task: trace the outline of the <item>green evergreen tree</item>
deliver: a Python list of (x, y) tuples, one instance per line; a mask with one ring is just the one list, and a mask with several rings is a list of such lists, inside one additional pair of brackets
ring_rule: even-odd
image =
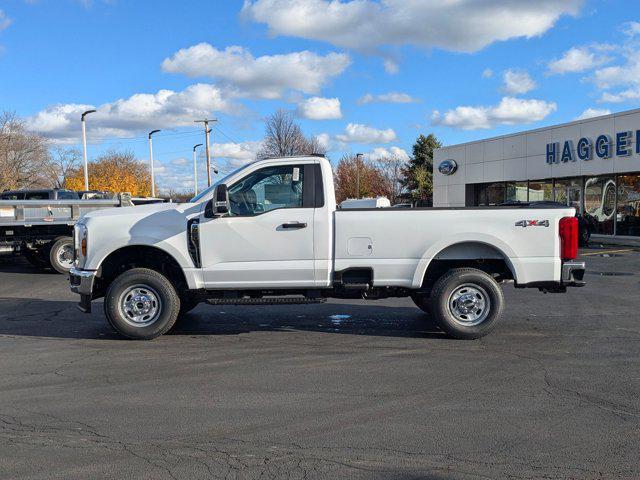
[(407, 166), (403, 171), (402, 185), (411, 193), (412, 198), (416, 201), (426, 201), (432, 199), (433, 180), (433, 150), (442, 146), (441, 142), (432, 133), (427, 136), (420, 134), (412, 148), (412, 157)]

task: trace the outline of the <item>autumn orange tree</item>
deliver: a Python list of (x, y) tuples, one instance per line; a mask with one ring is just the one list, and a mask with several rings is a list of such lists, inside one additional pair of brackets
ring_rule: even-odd
[(353, 155), (344, 155), (340, 160), (335, 170), (334, 179), (336, 194), (336, 201), (339, 203), (349, 198), (388, 196), (389, 192), (388, 184), (381, 169), (357, 156)]
[[(150, 196), (151, 189), (150, 174), (147, 166), (136, 159), (132, 152), (124, 152), (110, 151), (88, 164), (89, 179), (89, 189), (112, 192), (128, 192), (135, 196)], [(69, 173), (65, 181), (64, 187), (73, 190), (84, 190), (84, 169), (80, 167)]]

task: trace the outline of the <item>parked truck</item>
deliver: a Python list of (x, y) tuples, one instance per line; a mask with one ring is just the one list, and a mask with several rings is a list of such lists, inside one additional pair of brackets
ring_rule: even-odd
[(115, 195), (111, 194), (108, 198), (95, 192), (92, 199), (82, 199), (77, 191), (54, 189), (44, 190), (19, 190), (0, 192), (0, 255), (23, 256), (32, 264), (40, 268), (50, 267), (60, 273), (68, 273), (74, 262), (73, 237), (73, 227), (76, 221), (87, 212), (101, 209), (132, 205), (130, 197), (125, 194)]
[(378, 208), (337, 209), (330, 161), (318, 156), (263, 159), (238, 169), (186, 203), (142, 206), (134, 209), (111, 209), (87, 213), (74, 227), (75, 263), (70, 276), (71, 290), (80, 295), (79, 309), (90, 313), (92, 300), (103, 297), (106, 319), (117, 332), (132, 339), (152, 339), (165, 333), (185, 314), (201, 302), (217, 305), (305, 304), (323, 302), (329, 297), (376, 299), (388, 297), (410, 297), (417, 307), (428, 313), (448, 335), (468, 340), (488, 334), (501, 318), (505, 302), (501, 285), (511, 282), (518, 288), (533, 288), (546, 292), (564, 292), (569, 287), (582, 287), (585, 264), (577, 260), (578, 232), (574, 209), (565, 207), (431, 208), (400, 209)]

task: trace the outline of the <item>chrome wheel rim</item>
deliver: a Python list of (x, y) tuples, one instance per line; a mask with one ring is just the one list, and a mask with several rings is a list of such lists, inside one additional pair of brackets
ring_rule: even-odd
[(128, 288), (120, 295), (118, 303), (121, 316), (129, 325), (136, 327), (145, 327), (151, 325), (157, 321), (160, 315), (162, 308), (160, 297), (154, 289), (146, 285), (135, 285)]
[(73, 265), (74, 259), (74, 251), (72, 243), (63, 244), (57, 251), (56, 256), (57, 261), (63, 268), (71, 269)]
[(481, 324), (489, 316), (491, 305), (490, 298), (485, 289), (475, 284), (464, 284), (457, 287), (451, 294), (449, 298), (448, 305), (449, 310), (456, 322), (464, 326), (475, 326)]

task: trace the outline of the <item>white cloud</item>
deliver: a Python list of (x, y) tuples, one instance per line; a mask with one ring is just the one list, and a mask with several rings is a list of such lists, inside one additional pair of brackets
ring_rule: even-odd
[(555, 103), (542, 100), (530, 99), (522, 99), (511, 97), (503, 97), (498, 105), (490, 106), (459, 106), (442, 114), (435, 110), (432, 115), (432, 124), (468, 130), (487, 129), (499, 124), (511, 125), (516, 124), (526, 124), (542, 120), (558, 108)]
[(284, 54), (255, 57), (243, 47), (233, 46), (220, 50), (207, 43), (201, 43), (190, 47), (182, 49), (163, 61), (162, 68), (165, 72), (185, 74), (190, 77), (204, 77), (215, 78), (224, 86), (238, 90), (239, 95), (271, 99), (281, 98), (287, 90), (299, 91), (308, 94), (317, 94), (332, 78), (341, 74), (350, 64), (349, 56), (342, 53), (330, 53), (324, 56), (308, 51), (295, 52)]
[(378, 129), (362, 124), (349, 123), (345, 129), (345, 133), (343, 134), (336, 135), (336, 139), (342, 142), (349, 143), (373, 144), (380, 143), (389, 143), (398, 139), (393, 129), (388, 129), (384, 130)]
[(504, 72), (503, 79), (504, 82), (503, 91), (509, 94), (524, 94), (536, 88), (536, 84), (526, 71), (510, 69)]
[(640, 99), (640, 86), (621, 91), (617, 93), (603, 92), (603, 93), (599, 101), (602, 103), (621, 103)]
[(213, 145), (213, 153), (215, 157), (225, 159), (227, 164), (234, 168), (243, 165), (256, 159), (257, 154), (262, 145), (262, 141), (247, 141), (249, 142), (233, 143), (221, 143)]
[(312, 97), (305, 100), (298, 105), (298, 114), (304, 118), (314, 120), (325, 120), (338, 119), (342, 118), (341, 105), (339, 98), (332, 98)]
[(561, 74), (581, 72), (595, 68), (605, 63), (610, 60), (608, 57), (597, 53), (593, 51), (588, 47), (573, 47), (564, 53), (561, 58), (552, 60), (548, 65), (548, 71), (552, 74)]
[(397, 74), (399, 71), (399, 66), (396, 60), (390, 58), (386, 58), (383, 63), (385, 71), (390, 74)]
[(376, 103), (413, 103), (418, 101), (407, 93), (395, 92), (390, 92), (383, 94), (378, 94), (376, 95), (367, 93), (359, 99), (358, 99), (357, 103), (361, 105), (365, 104)]
[(330, 135), (327, 133), (323, 133), (315, 135), (315, 138), (318, 143), (320, 147), (327, 151), (329, 151), (333, 150), (333, 142)]
[(154, 94), (135, 94), (130, 97), (103, 104), (97, 107), (85, 104), (61, 104), (49, 106), (26, 120), (27, 127), (31, 130), (51, 138), (63, 141), (76, 141), (80, 136), (80, 115), (85, 110), (96, 108), (97, 112), (86, 118), (93, 139), (108, 137), (120, 137), (152, 128), (173, 128), (177, 126), (191, 125), (194, 119), (208, 116), (215, 112), (230, 112), (233, 105), (223, 97), (221, 90), (215, 86), (207, 84), (194, 84), (179, 92), (168, 90), (160, 90)]
[(482, 73), (482, 78), (488, 79), (493, 77), (493, 72), (491, 69), (487, 68)]
[(5, 13), (1, 8), (0, 10), (0, 31), (1, 31), (7, 28), (11, 25), (12, 21), (9, 17), (7, 17)]
[(529, 38), (541, 35), (551, 28), (562, 14), (577, 14), (583, 0), (540, 0), (533, 2), (494, 0), (419, 1), (395, 0), (351, 0), (347, 1), (313, 0), (244, 0), (243, 16), (257, 22), (267, 24), (272, 35), (283, 35), (325, 41), (338, 46), (366, 52), (380, 52), (385, 46), (412, 45), (425, 48), (435, 47), (459, 52), (474, 52), (494, 42), (518, 38)]
[(577, 120), (582, 120), (600, 116), (612, 114), (611, 110), (607, 109), (602, 109), (586, 108), (579, 116), (574, 119)]
[(635, 21), (631, 21), (624, 24), (623, 23), (622, 29), (623, 33), (630, 37), (633, 37), (640, 34), (640, 22)]
[(593, 80), (598, 88), (603, 89), (609, 89), (615, 87), (631, 85), (640, 85), (640, 52), (626, 52), (626, 59), (625, 63), (596, 70), (593, 76)]
[(408, 163), (410, 157), (407, 152), (403, 149), (396, 146), (392, 146), (388, 148), (379, 147), (374, 149), (370, 152), (364, 155), (369, 160), (376, 161), (380, 160), (385, 159), (395, 158)]

